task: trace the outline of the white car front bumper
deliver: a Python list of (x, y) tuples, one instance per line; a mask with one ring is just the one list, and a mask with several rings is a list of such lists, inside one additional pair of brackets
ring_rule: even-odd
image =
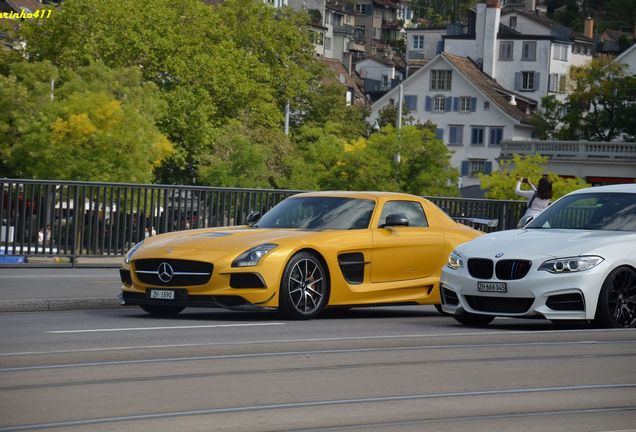
[[(552, 320), (590, 320), (594, 318), (601, 287), (609, 271), (607, 263), (604, 262), (589, 270), (581, 272), (555, 274), (536, 270), (541, 263), (533, 262), (530, 270), (524, 278), (516, 280), (499, 280), (494, 276), (490, 279), (478, 279), (471, 276), (466, 267), (455, 270), (445, 267), (442, 272), (441, 283), (442, 305), (444, 312), (451, 314), (460, 314), (464, 312), (484, 315), (514, 317), (542, 317)], [(505, 282), (507, 292), (483, 292), (478, 290), (478, 284), (480, 282)]]

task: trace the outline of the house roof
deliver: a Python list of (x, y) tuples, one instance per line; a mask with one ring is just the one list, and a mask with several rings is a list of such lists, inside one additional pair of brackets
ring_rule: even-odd
[(379, 6), (383, 6), (389, 8), (393, 8), (393, 9), (397, 8), (397, 5), (395, 1), (391, 0), (372, 0), (372, 3)]
[(624, 58), (634, 53), (636, 54), (636, 43), (634, 43), (628, 48), (624, 51), (618, 56), (613, 60), (616, 61), (622, 61), (623, 59)]
[(509, 104), (509, 100), (505, 95), (511, 95), (513, 94), (530, 102), (536, 104), (536, 101), (521, 96), (504, 88), (493, 79), (482, 71), (479, 68), (471, 59), (450, 54), (444, 52), (439, 54), (452, 64), (472, 83), (504, 112), (521, 123), (529, 123), (530, 116), (516, 107)]
[(354, 95), (354, 104), (359, 106), (367, 104), (367, 100), (361, 88), (361, 84), (352, 76), (349, 73), (342, 63), (339, 60), (330, 58), (320, 57), (319, 60), (328, 67), (331, 72), (331, 74), (323, 81), (328, 84), (340, 84), (349, 88), (353, 89)]
[(19, 12), (24, 9), (28, 9), (29, 11), (34, 12), (40, 9), (44, 6), (36, 0), (4, 0), (11, 8), (17, 12)]
[(632, 39), (633, 37), (632, 33), (620, 31), (619, 30), (607, 29), (600, 34), (600, 39), (604, 41), (613, 40), (613, 41), (617, 41), (622, 37), (629, 38), (627, 39)]

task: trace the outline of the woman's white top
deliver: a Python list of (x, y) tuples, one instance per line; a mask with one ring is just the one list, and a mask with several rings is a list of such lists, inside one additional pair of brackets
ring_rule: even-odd
[[(549, 199), (542, 199), (535, 195), (536, 191), (535, 186), (530, 183), (529, 184), (533, 190), (527, 191), (521, 190), (522, 181), (520, 179), (517, 183), (515, 191), (516, 195), (526, 197), (529, 203), (532, 199), (532, 202), (529, 207), (524, 214), (523, 217), (530, 215), (535, 217), (545, 209), (549, 204)], [(533, 196), (535, 196), (533, 200)]]

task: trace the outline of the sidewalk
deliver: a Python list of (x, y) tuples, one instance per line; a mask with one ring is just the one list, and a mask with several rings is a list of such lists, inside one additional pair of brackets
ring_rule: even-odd
[(112, 262), (110, 267), (83, 267), (79, 268), (65, 267), (26, 267), (0, 268), (0, 312), (65, 310), (74, 310), (104, 308), (116, 308), (121, 307), (118, 297), (120, 290), (119, 263)]

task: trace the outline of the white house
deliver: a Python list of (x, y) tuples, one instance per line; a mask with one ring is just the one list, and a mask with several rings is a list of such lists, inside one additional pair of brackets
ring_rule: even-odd
[[(500, 156), (500, 144), (502, 140), (531, 139), (534, 129), (529, 122), (529, 112), (536, 107), (536, 101), (527, 98), (523, 95), (505, 89), (480, 70), (477, 64), (467, 58), (442, 52), (403, 82), (403, 106), (407, 108), (417, 123), (432, 122), (437, 125), (437, 137), (445, 143), (453, 153), (451, 164), (461, 170), (463, 187), (479, 184), (478, 173), (488, 173), (498, 168), (496, 159)], [(389, 104), (398, 104), (399, 88), (394, 88), (372, 105), (369, 121), (374, 124), (380, 111)]]
[(536, 12), (512, 8), (507, 8), (502, 11), (498, 0), (487, 0), (487, 2), (477, 4), (474, 14), (469, 21), (467, 34), (451, 34), (444, 36), (444, 51), (453, 54), (473, 59), (482, 66), (483, 71), (504, 87), (524, 94), (540, 103), (542, 97), (552, 93), (563, 100), (567, 87), (566, 78), (570, 67), (583, 65), (591, 61), (594, 49), (594, 41), (592, 37), (593, 21), (587, 20), (586, 27), (587, 35), (574, 32), (570, 29), (559, 24)]
[(355, 64), (355, 70), (363, 80), (365, 93), (370, 96), (371, 100), (375, 100), (394, 87), (404, 79), (403, 72), (396, 68), (396, 64), (391, 59), (380, 57), (369, 57)]
[(634, 43), (626, 50), (618, 56), (616, 57), (615, 61), (623, 63), (627, 65), (627, 73), (631, 75), (636, 75), (636, 43)]

